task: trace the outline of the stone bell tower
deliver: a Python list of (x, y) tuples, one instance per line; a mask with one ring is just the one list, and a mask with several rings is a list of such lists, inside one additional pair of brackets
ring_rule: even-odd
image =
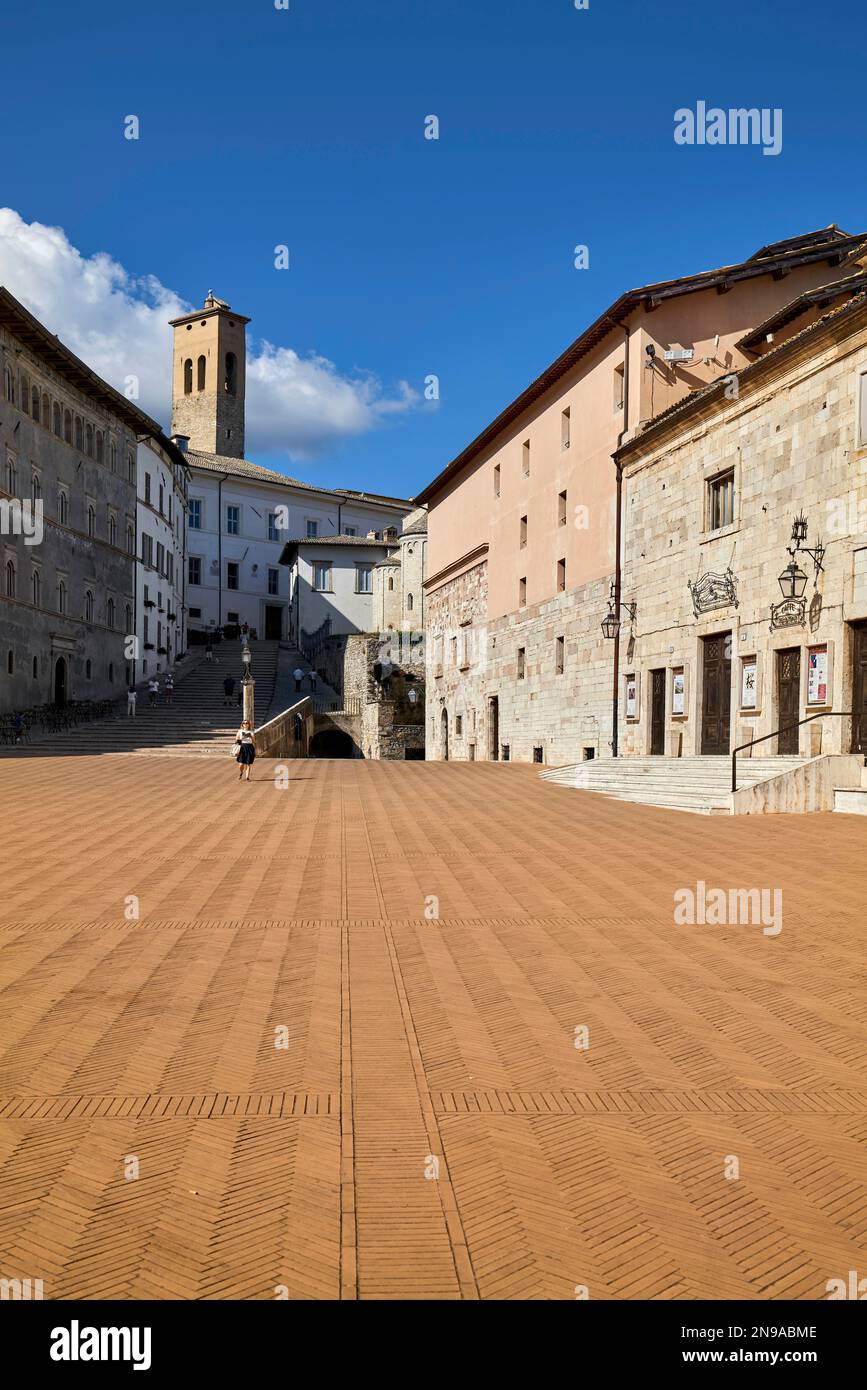
[(228, 304), (209, 292), (202, 309), (170, 322), (174, 331), (173, 354), (172, 416), (171, 434), (188, 436), (190, 449), (236, 458), (244, 458), (245, 436), (245, 325), (251, 320), (233, 312)]

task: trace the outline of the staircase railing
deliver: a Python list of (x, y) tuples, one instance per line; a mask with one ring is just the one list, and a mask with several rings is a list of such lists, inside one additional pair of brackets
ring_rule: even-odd
[(791, 731), (816, 720), (836, 717), (841, 718), (853, 718), (856, 722), (857, 738), (852, 741), (861, 745), (861, 722), (862, 716), (849, 711), (829, 711), (822, 713), (818, 713), (781, 727), (759, 738), (751, 740), (734, 749), (732, 753), (732, 793), (737, 792), (737, 754), (747, 749)]

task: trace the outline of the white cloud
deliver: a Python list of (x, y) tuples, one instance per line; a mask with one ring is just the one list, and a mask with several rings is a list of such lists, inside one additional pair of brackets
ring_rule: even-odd
[[(120, 391), (130, 375), (139, 379), (139, 406), (168, 429), (171, 394), (171, 332), (166, 322), (195, 308), (153, 276), (135, 276), (104, 252), (85, 257), (72, 245), (62, 229), (24, 221), (15, 210), (0, 207), (0, 282), (85, 362)], [(313, 459), (337, 441), (371, 431), (386, 417), (411, 409), (419, 397), (405, 381), (389, 396), (373, 374), (356, 371), (346, 375), (324, 356), (301, 357), (295, 350), (248, 337), (246, 451), (248, 455), (283, 453), (292, 459)]]

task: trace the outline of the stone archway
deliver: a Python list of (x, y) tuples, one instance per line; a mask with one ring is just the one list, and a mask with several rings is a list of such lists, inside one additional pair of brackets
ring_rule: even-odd
[(355, 745), (349, 733), (339, 728), (320, 729), (312, 738), (309, 747), (308, 754), (309, 758), (325, 758), (332, 759), (353, 758), (355, 750)]
[(443, 708), (441, 718), (442, 742), (442, 754), (444, 762), (449, 760), (449, 723), (447, 710)]
[(59, 706), (65, 705), (68, 697), (67, 682), (67, 665), (65, 657), (58, 657), (55, 663), (54, 678), (54, 703)]

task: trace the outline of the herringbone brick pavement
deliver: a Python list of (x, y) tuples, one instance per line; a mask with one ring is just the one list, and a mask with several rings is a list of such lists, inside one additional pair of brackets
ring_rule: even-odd
[[(867, 1269), (867, 973), (864, 965), (867, 826), (856, 817), (689, 818), (544, 784), (526, 766), (296, 762), (287, 789), (274, 786), (274, 763), (258, 762), (251, 785), (238, 785), (232, 762), (110, 756), (6, 759), (0, 768), (5, 875), (0, 910), (0, 1278), (43, 1278), (46, 1298), (574, 1299), (585, 1287), (591, 1298), (823, 1298), (827, 1280)], [(675, 926), (672, 894), (701, 880), (716, 887), (782, 889), (783, 931), (767, 937), (758, 926)]]

